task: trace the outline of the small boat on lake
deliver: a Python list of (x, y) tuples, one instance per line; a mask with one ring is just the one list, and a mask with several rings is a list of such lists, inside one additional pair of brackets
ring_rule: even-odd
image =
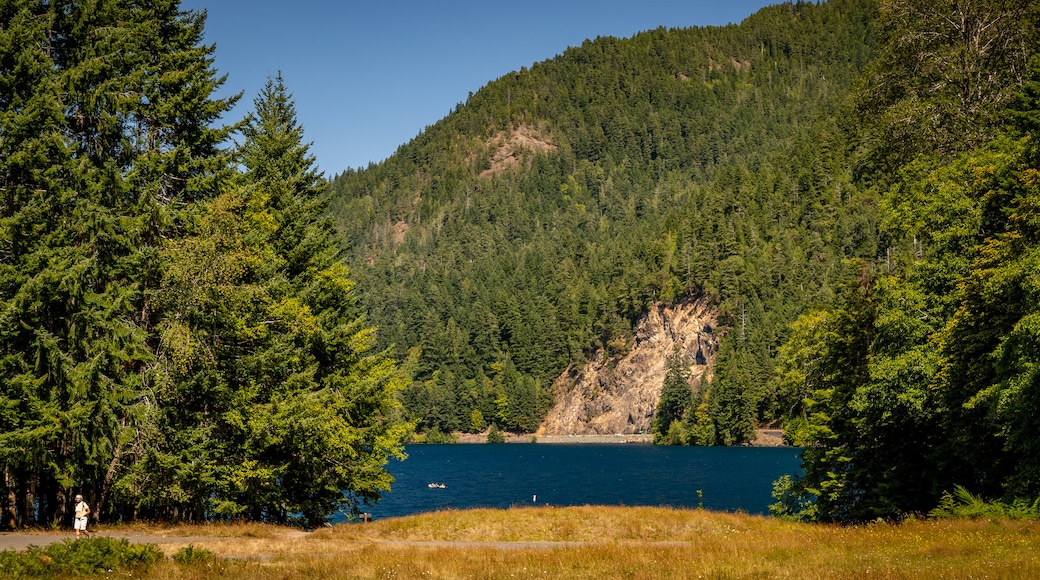
[(447, 486), (443, 483), (429, 483), (428, 486), (430, 488), (444, 489)]

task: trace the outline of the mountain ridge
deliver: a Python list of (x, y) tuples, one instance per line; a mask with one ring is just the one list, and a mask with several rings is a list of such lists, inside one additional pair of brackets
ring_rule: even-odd
[(353, 249), (347, 257), (371, 320), (380, 328), (380, 343), (402, 359), (411, 381), (402, 398), (418, 430), (479, 431), (490, 422), (512, 431), (534, 431), (552, 404), (552, 384), (565, 369), (581, 367), (600, 350), (608, 360), (623, 353), (640, 317), (657, 303), (673, 304), (687, 296), (702, 296), (718, 309), (720, 327), (742, 324), (738, 342), (720, 344), (722, 371), (715, 376), (718, 400), (743, 409), (719, 432), (722, 443), (744, 442), (752, 437), (754, 424), (778, 419), (780, 395), (770, 392), (771, 357), (788, 332), (786, 326), (808, 303), (828, 303), (841, 258), (875, 252), (869, 195), (855, 189), (841, 155), (845, 136), (832, 118), (858, 71), (869, 59), (873, 1), (835, 0), (824, 4), (784, 4), (763, 9), (737, 26), (649, 30), (630, 39), (602, 37), (494, 80), (380, 164), (340, 174), (332, 181), (330, 210)]

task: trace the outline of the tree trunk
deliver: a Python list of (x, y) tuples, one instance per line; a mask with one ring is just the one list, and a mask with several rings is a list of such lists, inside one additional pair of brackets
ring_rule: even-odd
[(52, 523), (60, 528), (68, 524), (71, 528), (72, 520), (69, 508), (70, 506), (72, 497), (68, 488), (62, 485), (58, 487), (57, 491), (54, 498), (55, 503)]
[(114, 451), (112, 460), (103, 479), (100, 495), (92, 512), (92, 516), (96, 522), (100, 523), (104, 512), (104, 508), (114, 475), (114, 473), (119, 464), (123, 448), (123, 442), (121, 438)]
[(22, 508), (21, 527), (34, 527), (36, 524), (36, 487), (38, 475), (34, 474), (30, 474), (27, 478), (23, 497)]
[(2, 513), (0, 513), (0, 529), (14, 529), (17, 524), (17, 495), (15, 489), (15, 482), (9, 466), (5, 464), (3, 472), (3, 486), (6, 490), (2, 507)]

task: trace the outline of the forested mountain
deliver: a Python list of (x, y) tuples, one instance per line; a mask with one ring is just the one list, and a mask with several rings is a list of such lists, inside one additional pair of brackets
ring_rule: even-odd
[(629, 39), (599, 38), (490, 83), (383, 163), (335, 177), (330, 209), (351, 247), (348, 260), (383, 345), (392, 346), (414, 379), (405, 393), (405, 406), (421, 430), (479, 430), (489, 423), (516, 431), (535, 430), (551, 399), (550, 384), (568, 366), (581, 364), (600, 347), (611, 357), (626, 350), (636, 321), (652, 303), (704, 294), (719, 311), (724, 337), (712, 389), (700, 394), (712, 409), (712, 426), (696, 442), (733, 444), (748, 440), (755, 423), (779, 418), (799, 402), (792, 394), (775, 391), (773, 356), (789, 334), (788, 324), (810, 304), (831, 304), (844, 258), (873, 258), (878, 252), (874, 193), (854, 185), (846, 155), (848, 135), (836, 114), (856, 77), (872, 56), (873, 1), (839, 0), (819, 5), (799, 2), (766, 8), (737, 26), (651, 30)]

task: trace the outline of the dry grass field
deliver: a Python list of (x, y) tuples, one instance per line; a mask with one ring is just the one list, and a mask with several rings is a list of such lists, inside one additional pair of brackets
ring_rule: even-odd
[[(762, 517), (695, 510), (625, 507), (577, 507), (451, 511), (329, 528), (306, 534), (293, 530), (256, 525), (188, 527), (139, 531), (165, 536), (189, 536), (201, 547), (222, 557), (217, 562), (192, 565), (161, 564), (151, 570), (149, 578), (189, 579), (218, 577), (273, 579), (310, 578), (630, 578), (635, 579), (668, 578), (1040, 578), (1040, 522), (973, 520), (907, 521), (901, 524), (881, 523), (850, 527), (798, 524)], [(171, 555), (188, 543), (162, 543), (159, 548)]]

